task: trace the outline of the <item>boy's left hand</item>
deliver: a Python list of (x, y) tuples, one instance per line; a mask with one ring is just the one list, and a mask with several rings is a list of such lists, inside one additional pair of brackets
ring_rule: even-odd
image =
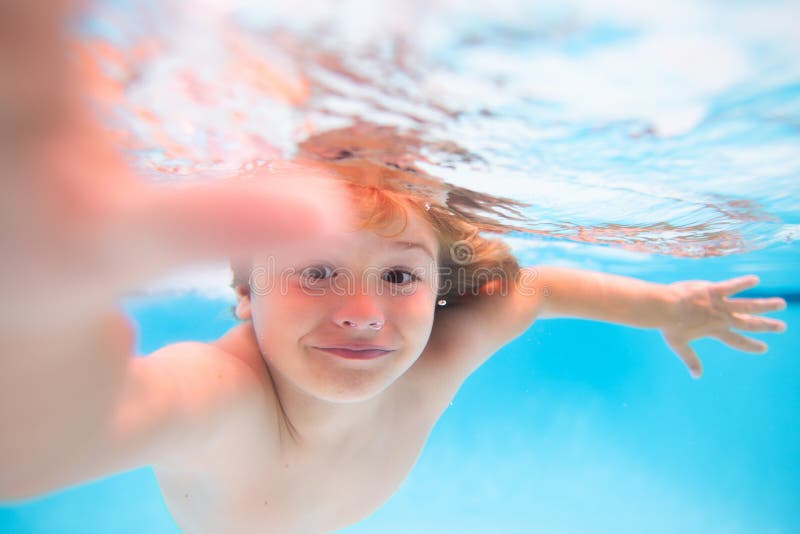
[(719, 282), (697, 281), (682, 281), (666, 286), (671, 294), (671, 322), (659, 328), (667, 344), (686, 364), (694, 378), (699, 378), (702, 373), (702, 367), (699, 359), (688, 343), (692, 340), (711, 336), (733, 348), (747, 352), (764, 353), (767, 349), (766, 343), (735, 333), (732, 329), (754, 332), (784, 332), (786, 324), (779, 320), (755, 315), (785, 309), (787, 303), (781, 298), (728, 298), (734, 294), (759, 284), (759, 278), (754, 275), (748, 275)]

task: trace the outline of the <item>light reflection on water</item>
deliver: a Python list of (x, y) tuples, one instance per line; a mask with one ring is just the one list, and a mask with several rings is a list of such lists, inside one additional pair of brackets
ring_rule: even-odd
[[(800, 40), (790, 22), (800, 9), (786, 2), (671, 2), (658, 5), (620, 1), (526, 2), (507, 0), (488, 7), (455, 1), (306, 3), (206, 2), (187, 9), (179, 3), (104, 2), (96, 5), (82, 25), (80, 49), (96, 101), (120, 135), (136, 166), (155, 181), (202, 176), (230, 176), (280, 157), (293, 157), (300, 142), (349, 125), (384, 126), (421, 142), (404, 145), (400, 154), (368, 156), (384, 164), (412, 164), (419, 170), (458, 186), (526, 202), (528, 239), (567, 240), (681, 257), (721, 256), (797, 242), (800, 209)], [(344, 136), (331, 136), (338, 143), (331, 150), (347, 148)]]

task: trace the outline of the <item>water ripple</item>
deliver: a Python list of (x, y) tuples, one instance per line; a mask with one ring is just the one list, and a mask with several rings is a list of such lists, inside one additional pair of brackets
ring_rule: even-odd
[(377, 136), (390, 132), (419, 141), (359, 148), (362, 157), (395, 168), (408, 167), (456, 186), (525, 203), (525, 221), (497, 218), (528, 239), (565, 240), (606, 245), (632, 251), (691, 257), (727, 255), (797, 241), (800, 183), (800, 43), (790, 21), (799, 9), (792, 2), (673, 2), (643, 6), (630, 2), (498, 2), (489, 8), (453, 1), (369, 3), (364, 1), (283, 6), (240, 1), (227, 8), (206, 0), (205, 10), (174, 3), (98, 2), (85, 14), (75, 47), (99, 110), (120, 136), (133, 164), (153, 180), (230, 176), (282, 157), (292, 157), (308, 139), (329, 139), (328, 151), (350, 150), (345, 136), (324, 135), (370, 124)]

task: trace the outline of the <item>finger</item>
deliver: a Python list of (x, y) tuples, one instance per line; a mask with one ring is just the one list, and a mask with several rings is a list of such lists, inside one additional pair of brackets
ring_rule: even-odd
[(760, 281), (757, 275), (744, 275), (746, 276), (739, 277), (716, 283), (712, 289), (715, 294), (719, 296), (724, 296), (734, 294), (757, 285)]
[[(0, 3), (0, 71), (3, 84), (0, 93), (0, 110), (5, 120), (0, 121), (0, 129), (10, 125), (18, 126), (13, 119), (22, 119), (25, 123), (35, 116), (37, 122), (59, 112), (73, 94), (64, 90), (70, 81), (68, 74), (69, 62), (64, 51), (65, 31), (65, 19), (70, 7), (67, 1), (49, 2), (46, 7), (40, 3), (21, 0), (5, 0)], [(7, 141), (16, 141), (11, 137), (6, 137)]]
[(729, 311), (741, 313), (762, 313), (772, 311), (778, 311), (786, 309), (786, 301), (782, 298), (774, 297), (776, 298), (759, 298), (755, 299), (739, 298), (729, 298), (723, 299), (727, 303)]
[(694, 350), (686, 343), (678, 343), (667, 341), (669, 346), (679, 357), (685, 364), (689, 370), (691, 376), (696, 379), (702, 375), (702, 365)]
[(714, 334), (711, 336), (721, 341), (731, 347), (742, 351), (754, 353), (764, 353), (767, 349), (766, 343), (747, 337), (731, 331), (724, 331)]
[(731, 316), (731, 323), (734, 328), (754, 332), (783, 332), (786, 328), (786, 323), (776, 319), (760, 317), (744, 314), (733, 313)]
[(263, 183), (228, 183), (173, 187), (155, 192), (150, 189), (127, 215), (124, 229), (116, 233), (116, 239), (123, 242), (109, 248), (118, 254), (113, 264), (125, 263), (125, 268), (131, 271), (129, 263), (137, 267), (131, 274), (141, 281), (165, 270), (186, 263), (251, 253), (277, 243), (305, 238), (318, 237), (343, 230), (349, 220), (342, 191), (329, 180), (299, 178), (289, 183), (271, 183), (268, 190)]

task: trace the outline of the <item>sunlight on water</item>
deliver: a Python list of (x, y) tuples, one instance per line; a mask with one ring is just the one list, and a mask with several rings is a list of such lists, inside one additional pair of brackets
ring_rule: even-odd
[[(389, 155), (376, 150), (365, 156), (393, 167), (408, 165), (458, 186), (529, 203), (521, 237), (597, 243), (634, 251), (689, 257), (721, 256), (797, 241), (800, 230), (800, 36), (793, 24), (800, 12), (797, 4), (781, 2), (665, 2), (658, 5), (628, 1), (520, 2), (367, 2), (218, 2), (208, 0), (186, 6), (179, 3), (106, 1), (95, 5), (82, 22), (76, 51), (91, 82), (93, 98), (139, 170), (155, 181), (230, 176), (296, 153), (298, 144), (325, 132), (357, 125), (368, 130), (382, 125), (410, 140)], [(329, 150), (370, 151), (370, 147), (348, 147), (346, 135), (333, 136)]]

